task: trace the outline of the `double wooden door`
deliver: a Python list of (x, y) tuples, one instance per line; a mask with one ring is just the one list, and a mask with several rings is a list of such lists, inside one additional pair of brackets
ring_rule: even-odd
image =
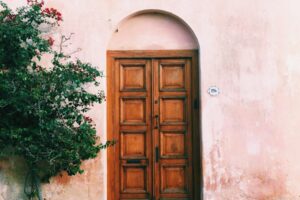
[(109, 194), (110, 198), (116, 200), (130, 199), (133, 200), (139, 199), (148, 200), (194, 200), (193, 169), (192, 116), (192, 94), (191, 83), (193, 79), (192, 72), (192, 58), (183, 58), (171, 57), (165, 58), (148, 57), (138, 58), (117, 58), (112, 61), (112, 73), (114, 80), (112, 86), (112, 121), (113, 138), (118, 141), (114, 148), (114, 152), (108, 156), (113, 156), (113, 176), (108, 180), (113, 182), (109, 190), (115, 194)]

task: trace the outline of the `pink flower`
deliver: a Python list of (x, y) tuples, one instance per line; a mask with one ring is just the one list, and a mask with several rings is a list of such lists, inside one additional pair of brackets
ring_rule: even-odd
[(48, 40), (48, 44), (51, 46), (53, 46), (55, 40), (51, 37), (49, 37)]
[(31, 6), (32, 6), (36, 5), (40, 7), (43, 7), (44, 3), (44, 0), (40, 0), (42, 1), (40, 2), (37, 0), (27, 0), (27, 4)]

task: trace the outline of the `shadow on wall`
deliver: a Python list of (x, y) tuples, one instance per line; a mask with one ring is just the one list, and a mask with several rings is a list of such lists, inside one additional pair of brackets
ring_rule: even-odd
[(0, 160), (0, 186), (1, 184), (0, 191), (0, 200), (25, 200), (27, 199), (25, 195), (24, 194), (24, 187), (25, 177), (28, 169), (24, 162), (21, 158), (15, 157), (11, 157), (9, 158), (4, 158)]

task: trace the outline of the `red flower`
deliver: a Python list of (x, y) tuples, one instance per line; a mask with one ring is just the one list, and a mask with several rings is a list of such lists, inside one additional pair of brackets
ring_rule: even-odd
[(9, 14), (8, 16), (7, 14), (7, 20), (10, 21), (14, 20), (16, 17), (17, 16), (13, 14)]
[(39, 65), (36, 66), (36, 71), (38, 72), (43, 71), (43, 68)]
[(47, 8), (42, 11), (42, 15), (44, 15), (52, 18), (58, 21), (58, 22), (61, 21), (62, 21), (62, 14), (57, 10), (53, 8)]
[(49, 37), (48, 40), (48, 44), (51, 46), (53, 46), (55, 40), (51, 37)]
[(84, 116), (84, 120), (88, 122), (88, 123), (92, 123), (93, 122), (92, 118), (88, 117), (89, 116)]
[(38, 4), (38, 6), (43, 7), (44, 5), (44, 1), (42, 0), (41, 3)]

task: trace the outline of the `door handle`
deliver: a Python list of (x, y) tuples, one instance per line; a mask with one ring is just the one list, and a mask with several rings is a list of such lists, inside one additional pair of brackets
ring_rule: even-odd
[(158, 162), (159, 162), (159, 147), (156, 147), (155, 150), (155, 161)]
[(155, 127), (153, 128), (158, 129), (159, 129), (159, 115), (155, 115)]

